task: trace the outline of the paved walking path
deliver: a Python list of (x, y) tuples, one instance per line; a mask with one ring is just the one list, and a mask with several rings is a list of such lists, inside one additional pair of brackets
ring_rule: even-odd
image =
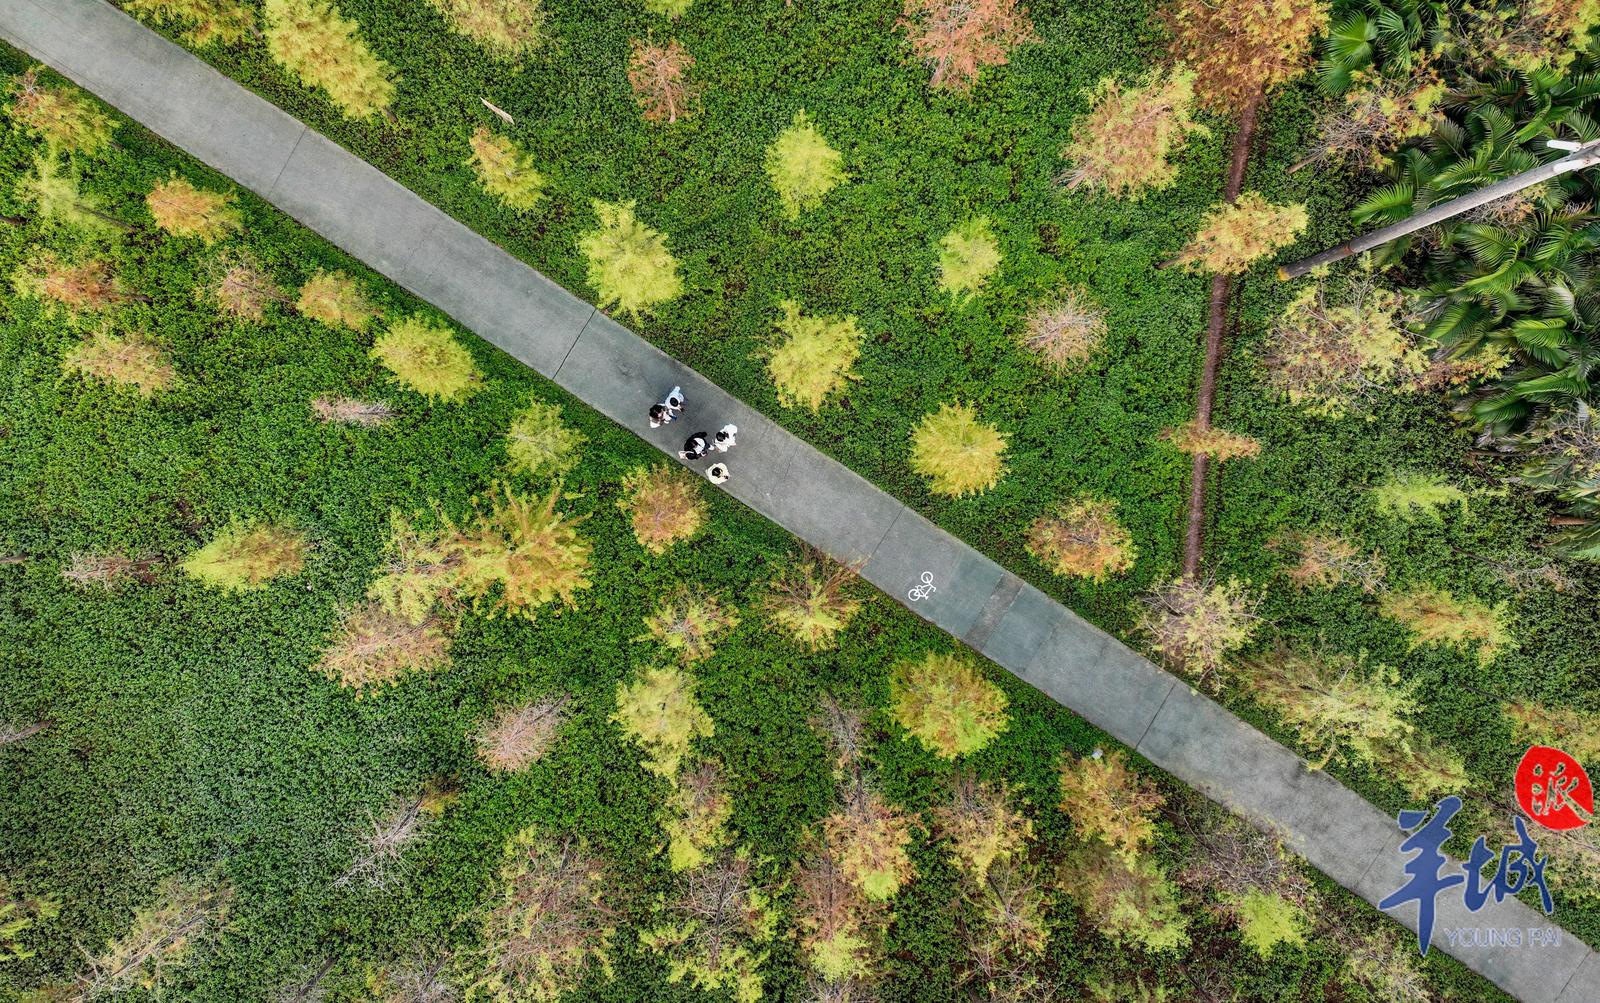
[[(1296, 756), (841, 465), (809, 446), (340, 147), (100, 0), (0, 0), (0, 35), (265, 199), (673, 456), (684, 426), (649, 431), (640, 418), (664, 388), (680, 383), (696, 413), (738, 423), (741, 440), (725, 490), (795, 534), (843, 561), (864, 560), (863, 576), (922, 616), (1081, 715), (1207, 796), (1284, 833), (1288, 844), (1330, 877), (1374, 903), (1404, 882), (1396, 821)], [(1457, 948), (1452, 952), (1473, 969), (1527, 1003), (1600, 1003), (1600, 955), (1565, 933), (1556, 947)], [(1469, 915), (1456, 895), (1442, 895), (1434, 949), (1450, 950), (1443, 931), (1450, 927), (1547, 928), (1548, 918), (1512, 900)], [(1405, 906), (1394, 917), (1414, 930), (1416, 907)]]

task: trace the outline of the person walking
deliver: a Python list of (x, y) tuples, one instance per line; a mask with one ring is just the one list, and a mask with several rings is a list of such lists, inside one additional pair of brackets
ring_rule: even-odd
[(686, 461), (697, 461), (705, 456), (710, 448), (709, 441), (706, 433), (700, 432), (692, 435), (685, 441), (683, 448), (679, 453), (680, 458)]
[(649, 422), (652, 429), (676, 420), (681, 414), (686, 402), (680, 386), (674, 386), (660, 403), (651, 406), (649, 410)]
[(725, 453), (735, 445), (735, 437), (738, 431), (736, 424), (729, 423), (725, 425), (714, 434), (712, 441), (713, 447), (720, 453)]
[(729, 479), (729, 470), (725, 463), (719, 461), (714, 463), (707, 469), (706, 474), (707, 478), (714, 484), (720, 485)]

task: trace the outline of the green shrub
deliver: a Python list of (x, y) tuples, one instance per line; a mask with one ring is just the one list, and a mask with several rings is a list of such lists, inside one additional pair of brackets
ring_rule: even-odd
[(264, 0), (266, 46), (272, 58), (306, 87), (321, 88), (348, 118), (367, 118), (386, 110), (392, 102), (395, 88), (390, 67), (370, 51), (358, 34), (358, 24), (339, 15), (338, 10), (325, 0)]
[(522, 151), (507, 137), (496, 135), (484, 127), (479, 127), (468, 140), (472, 153), (468, 162), (473, 168), (482, 187), (510, 208), (522, 211), (534, 209), (543, 197), (547, 185), (546, 178), (533, 166), (532, 157)]
[(687, 12), (694, 0), (642, 0), (644, 8), (651, 13), (661, 14), (676, 18)]
[(815, 414), (829, 397), (855, 378), (851, 370), (859, 354), (863, 336), (853, 316), (837, 317), (802, 316), (798, 302), (784, 299), (779, 305), (784, 315), (777, 323), (777, 330), (785, 337), (767, 354), (767, 368), (776, 388), (779, 405), (786, 407), (804, 406)]
[(931, 490), (938, 494), (957, 496), (978, 493), (994, 486), (1005, 472), (1003, 457), (1007, 439), (997, 428), (978, 422), (974, 409), (960, 404), (945, 404), (938, 411), (924, 417), (915, 430), (910, 461), (913, 470), (929, 479)]
[(1005, 692), (983, 677), (972, 660), (952, 654), (930, 653), (918, 660), (897, 662), (890, 677), (890, 697), (894, 719), (933, 754), (952, 759), (978, 750), (992, 742), (1007, 725)]
[(801, 110), (766, 151), (765, 164), (767, 175), (782, 204), (785, 215), (792, 220), (797, 220), (801, 214), (819, 207), (827, 193), (847, 179), (841, 167), (842, 157), (826, 140)]
[(954, 228), (941, 239), (938, 264), (940, 286), (959, 304), (967, 302), (979, 293), (988, 279), (998, 268), (1001, 262), (1001, 254), (988, 217), (976, 217)]
[(415, 316), (398, 322), (376, 340), (370, 352), (371, 356), (392, 372), (403, 385), (424, 396), (449, 403), (458, 403), (482, 387), (482, 374), (470, 351), (458, 342), (448, 329), (430, 324)]
[(563, 424), (561, 407), (534, 400), (516, 415), (506, 435), (508, 456), (513, 470), (534, 478), (559, 476), (572, 470), (581, 459), (579, 451), (586, 440), (583, 435)]
[(634, 202), (608, 203), (596, 200), (593, 205), (600, 226), (579, 240), (579, 249), (586, 259), (588, 283), (597, 293), (599, 306), (605, 308), (614, 306), (634, 318), (649, 314), (657, 307), (676, 298), (683, 291), (676, 261), (666, 246), (664, 235), (643, 224), (634, 214)]
[(296, 530), (268, 523), (235, 522), (182, 562), (181, 569), (204, 584), (230, 592), (262, 589), (274, 579), (298, 573), (303, 567), (308, 547), (303, 535)]
[(694, 679), (678, 667), (658, 667), (641, 671), (631, 683), (618, 684), (617, 709), (610, 718), (620, 724), (626, 734), (644, 749), (648, 758), (640, 764), (648, 771), (670, 779), (677, 775), (682, 761), (695, 738), (709, 738), (714, 732), (712, 721), (696, 700)]

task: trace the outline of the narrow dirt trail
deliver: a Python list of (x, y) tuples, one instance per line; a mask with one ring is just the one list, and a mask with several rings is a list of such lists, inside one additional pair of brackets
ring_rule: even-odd
[[(1228, 309), (1233, 289), (1232, 276), (1217, 274), (1211, 280), (1208, 324), (1206, 334), (1206, 350), (1196, 408), (1195, 427), (1200, 430), (1210, 429)], [(1193, 458), (1183, 562), (1183, 577), (1192, 579), (1198, 576), (1202, 557), (1207, 475), (1209, 468), (1209, 456), (1197, 453)], [(1234, 203), (1241, 192), (1264, 92), (1258, 90), (1242, 108), (1234, 138), (1230, 165), (1224, 195), (1224, 204)]]

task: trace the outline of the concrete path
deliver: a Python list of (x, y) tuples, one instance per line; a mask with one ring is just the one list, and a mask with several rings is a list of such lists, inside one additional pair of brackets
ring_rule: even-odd
[[(359, 159), (100, 0), (0, 0), (0, 35), (263, 198), (673, 456), (688, 422), (650, 431), (643, 420), (647, 407), (675, 383), (683, 387), (698, 426), (732, 420), (741, 428), (727, 491), (754, 509), (842, 561), (864, 561), (864, 577), (923, 617), (1073, 710), (1200, 792), (1284, 834), (1289, 845), (1330, 877), (1374, 903), (1404, 882), (1397, 823), (1324, 773), (1307, 770), (1301, 759), (847, 469), (804, 443)], [(1467, 965), (1526, 1003), (1600, 1003), (1600, 955), (1566, 933), (1557, 946), (1455, 949)], [(1450, 950), (1443, 931), (1448, 927), (1545, 928), (1549, 918), (1512, 900), (1468, 915), (1457, 896), (1444, 895), (1433, 949)], [(1406, 905), (1394, 917), (1414, 930), (1416, 907)]]

